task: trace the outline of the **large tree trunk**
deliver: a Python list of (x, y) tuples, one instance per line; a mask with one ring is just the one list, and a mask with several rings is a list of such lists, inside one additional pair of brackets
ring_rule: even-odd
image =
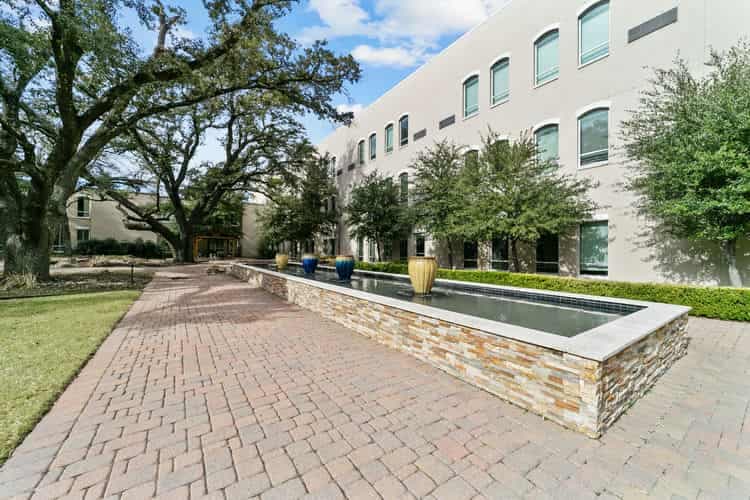
[(448, 262), (449, 260), (449, 269), (454, 270), (455, 270), (454, 261), (453, 242), (449, 237), (447, 240)]
[(511, 238), (510, 242), (511, 250), (512, 255), (511, 256), (512, 272), (520, 272), (520, 261), (518, 253), (517, 244), (517, 240)]
[(32, 274), (42, 280), (47, 280), (50, 276), (50, 253), (49, 232), (47, 228), (41, 228), (39, 237), (35, 239), (30, 239), (16, 233), (9, 234), (6, 241), (6, 252), (4, 270), (4, 275), (17, 274)]
[(736, 256), (737, 242), (736, 240), (731, 240), (729, 241), (724, 241), (721, 245), (722, 251), (727, 261), (728, 267), (728, 272), (730, 284), (733, 287), (743, 287), (742, 277), (738, 269)]
[(27, 194), (22, 206), (9, 207), (9, 215), (10, 219), (7, 224), (6, 253), (4, 268), (4, 274), (33, 274), (37, 279), (46, 280), (50, 278), (50, 237), (48, 207), (50, 199), (45, 187), (32, 182), (31, 188)]
[(174, 259), (174, 263), (193, 263), (195, 259), (193, 244), (193, 239), (192, 235), (182, 235), (173, 237), (173, 239), (168, 240), (173, 249)]

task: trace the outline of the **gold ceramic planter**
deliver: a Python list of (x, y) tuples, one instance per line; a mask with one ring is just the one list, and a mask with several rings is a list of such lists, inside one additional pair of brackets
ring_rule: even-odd
[(275, 259), (276, 265), (278, 270), (282, 270), (286, 268), (288, 265), (289, 258), (288, 254), (283, 254), (277, 253), (275, 257)]
[(437, 261), (435, 257), (410, 257), (408, 263), (408, 272), (415, 294), (420, 295), (428, 295), (431, 291), (435, 280), (437, 269)]

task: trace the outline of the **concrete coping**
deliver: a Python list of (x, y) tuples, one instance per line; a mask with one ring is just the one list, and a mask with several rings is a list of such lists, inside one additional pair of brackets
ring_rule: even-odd
[[(637, 311), (571, 337), (566, 337), (528, 328), (437, 308), (371, 293), (281, 273), (268, 269), (246, 264), (233, 264), (239, 267), (286, 280), (299, 283), (382, 305), (402, 310), (502, 337), (558, 351), (598, 362), (603, 362), (677, 319), (689, 313), (691, 308), (683, 306), (625, 299), (616, 299), (562, 292), (555, 292), (533, 289), (438, 279), (434, 285), (476, 286), (480, 294), (482, 288), (493, 288), (501, 290), (529, 292), (535, 294), (567, 297), (597, 302), (615, 303), (640, 307)], [(376, 276), (391, 280), (408, 281), (408, 277), (371, 271), (356, 271), (357, 274)]]

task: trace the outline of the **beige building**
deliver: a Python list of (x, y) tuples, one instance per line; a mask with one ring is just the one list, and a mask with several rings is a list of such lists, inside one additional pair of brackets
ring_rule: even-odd
[[(524, 263), (532, 271), (633, 281), (657, 281), (724, 284), (729, 280), (718, 247), (671, 240), (635, 213), (633, 196), (621, 187), (628, 170), (621, 153), (620, 124), (638, 104), (639, 92), (646, 88), (655, 68), (669, 68), (678, 56), (685, 58), (694, 74), (702, 74), (711, 49), (725, 50), (748, 34), (750, 3), (746, 0), (609, 0), (515, 0), (465, 35), (359, 113), (350, 127), (341, 127), (319, 144), (319, 150), (334, 157), (341, 206), (345, 205), (351, 186), (374, 169), (398, 178), (407, 197), (411, 179), (410, 164), (417, 152), (444, 138), (467, 146), (467, 151), (477, 148), (488, 127), (512, 139), (524, 131), (532, 132), (543, 153), (558, 160), (564, 173), (587, 177), (598, 183), (591, 197), (601, 208), (590, 221), (584, 221), (571, 235), (549, 236), (523, 252)], [(507, 268), (508, 244), (497, 241), (490, 243), (465, 242), (457, 267)], [(445, 251), (428, 235), (416, 233), (387, 250), (393, 260), (411, 255), (434, 254), (447, 266)], [(336, 241), (337, 251), (373, 261), (375, 247), (369, 242), (352, 242), (342, 224)], [(745, 280), (750, 279), (750, 244), (745, 240), (740, 246), (738, 264)]]
[[(122, 242), (132, 242), (140, 239), (157, 243), (161, 241), (161, 237), (152, 231), (135, 229), (126, 225), (126, 211), (115, 201), (106, 199), (83, 192), (75, 195), (68, 201), (67, 212), (71, 248), (75, 249), (80, 241), (112, 239)], [(210, 253), (221, 256), (231, 256), (235, 251), (239, 256), (251, 258), (259, 256), (257, 211), (265, 204), (261, 203), (245, 203), (242, 216), (242, 235), (238, 238), (220, 238), (215, 235), (202, 235), (196, 243), (199, 249), (199, 254), (206, 256)], [(58, 229), (53, 246), (53, 251), (59, 253), (64, 252), (66, 248), (64, 231)], [(140, 205), (154, 204), (154, 196), (147, 194), (133, 194), (131, 200)]]

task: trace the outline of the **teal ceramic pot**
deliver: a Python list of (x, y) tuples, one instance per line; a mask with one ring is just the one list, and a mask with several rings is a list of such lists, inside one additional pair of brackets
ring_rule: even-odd
[(303, 269), (306, 274), (314, 274), (317, 268), (319, 260), (317, 255), (313, 254), (304, 254), (302, 258), (302, 263)]
[(335, 267), (338, 276), (341, 281), (347, 281), (351, 279), (354, 270), (355, 264), (355, 260), (353, 256), (349, 255), (341, 255), (336, 257)]

